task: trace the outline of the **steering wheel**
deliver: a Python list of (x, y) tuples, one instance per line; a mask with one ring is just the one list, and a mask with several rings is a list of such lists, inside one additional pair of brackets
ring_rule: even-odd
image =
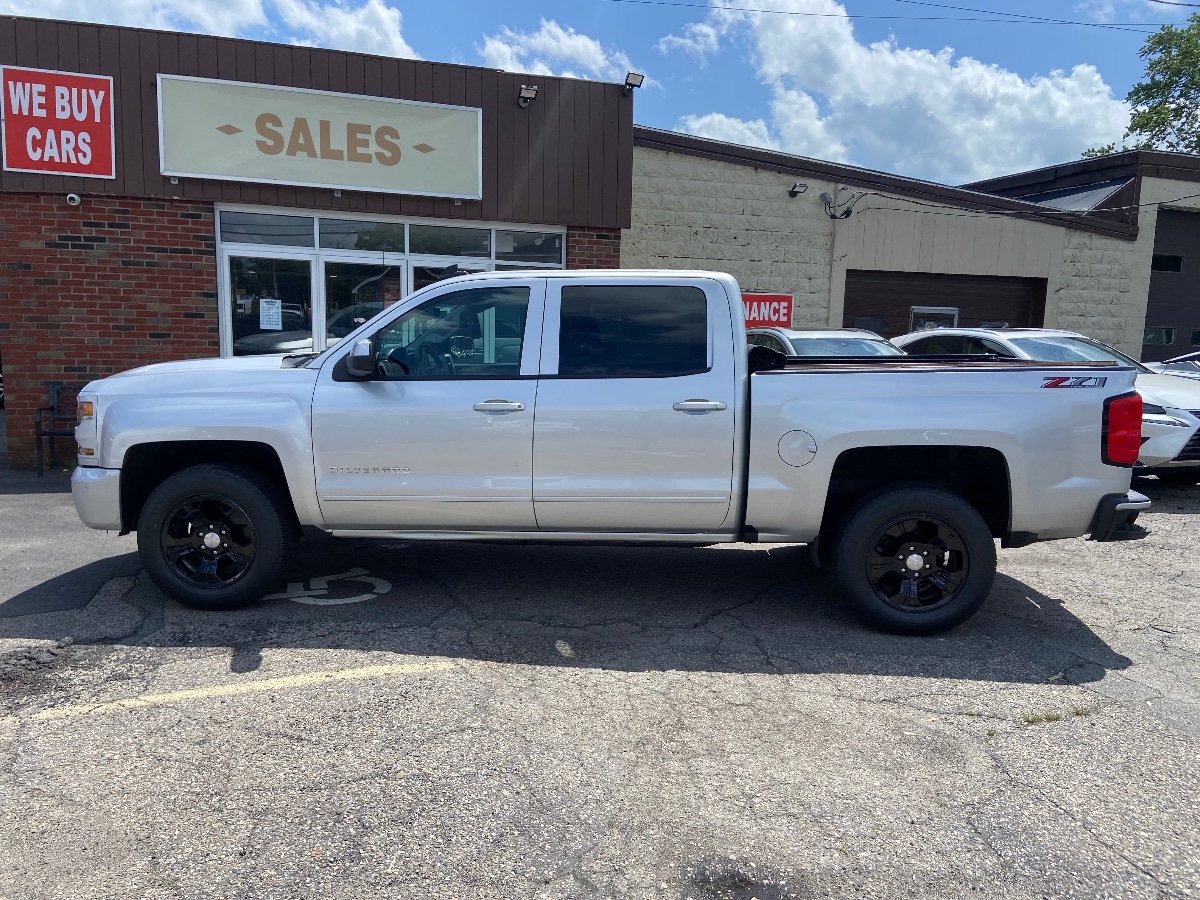
[(423, 344), (419, 351), (419, 362), (420, 374), (435, 376), (454, 375), (454, 367), (452, 362), (445, 354), (437, 352), (429, 344)]

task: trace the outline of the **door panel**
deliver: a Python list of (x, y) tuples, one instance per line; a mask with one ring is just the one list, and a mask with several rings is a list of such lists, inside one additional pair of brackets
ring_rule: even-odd
[[(732, 353), (744, 353), (744, 347), (713, 347), (713, 333), (732, 341), (728, 302), (718, 284), (710, 295), (693, 286), (623, 285), (577, 287), (552, 281), (548, 294), (534, 442), (534, 503), (539, 529), (552, 531), (703, 532), (718, 530), (730, 509), (737, 382)], [(672, 311), (691, 310), (680, 318)]]
[(381, 377), (369, 381), (337, 380), (337, 366), (326, 366), (318, 382), (313, 403), (313, 429), (318, 498), (330, 528), (446, 531), (535, 530), (532, 500), (532, 440), (537, 378), (523, 373), (523, 358), (535, 365), (541, 328), (544, 282), (538, 280), (533, 289), (478, 281), (468, 289), (452, 288), (384, 320), (376, 338)]

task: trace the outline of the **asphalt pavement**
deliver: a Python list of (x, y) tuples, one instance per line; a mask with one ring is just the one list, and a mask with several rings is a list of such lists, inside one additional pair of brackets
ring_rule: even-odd
[(997, 585), (980, 615), (938, 638), (901, 638), (872, 632), (852, 617), (801, 547), (650, 548), (339, 541), (310, 544), (288, 588), (248, 610), (206, 615), (167, 601), (140, 572), (133, 538), (90, 531), (75, 520), (64, 474), (0, 473), (0, 897), (660, 898), (963, 897), (1183, 897), (1200, 895), (1200, 491), (1138, 482), (1155, 501), (1146, 541), (1102, 545), (1075, 539), (1001, 552)]

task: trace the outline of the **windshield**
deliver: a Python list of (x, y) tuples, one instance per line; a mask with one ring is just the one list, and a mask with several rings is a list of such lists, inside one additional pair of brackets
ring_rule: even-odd
[(1063, 336), (1040, 336), (1036, 337), (1008, 337), (1009, 341), (1033, 360), (1053, 362), (1108, 361), (1130, 366), (1139, 372), (1146, 373), (1151, 371), (1140, 363), (1112, 348), (1088, 338)]
[(906, 355), (899, 349), (886, 341), (855, 337), (817, 337), (794, 337), (790, 339), (796, 356), (815, 357), (872, 356), (895, 356)]

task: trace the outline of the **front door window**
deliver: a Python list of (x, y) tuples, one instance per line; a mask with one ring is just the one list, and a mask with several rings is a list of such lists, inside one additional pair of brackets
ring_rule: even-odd
[(234, 256), (229, 259), (231, 281), (233, 350), (235, 355), (246, 355), (307, 352), (312, 349), (312, 281), (309, 260), (244, 257)]

